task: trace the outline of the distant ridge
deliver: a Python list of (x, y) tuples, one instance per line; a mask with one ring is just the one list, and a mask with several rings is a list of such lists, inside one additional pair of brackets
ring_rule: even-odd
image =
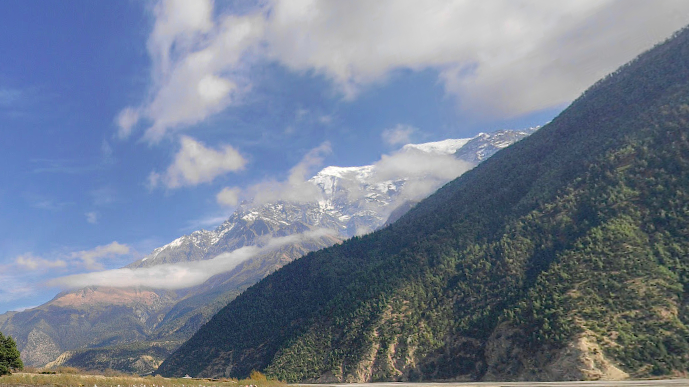
[(686, 28), (594, 85), (550, 123), (526, 139), (504, 149), (418, 204), (393, 224), (381, 230), (308, 255), (283, 267), (234, 299), (161, 365), (158, 372), (169, 377), (181, 375), (242, 377), (255, 369), (289, 382), (351, 382), (441, 380), (587, 380), (684, 375), (689, 367), (689, 148), (689, 32)]

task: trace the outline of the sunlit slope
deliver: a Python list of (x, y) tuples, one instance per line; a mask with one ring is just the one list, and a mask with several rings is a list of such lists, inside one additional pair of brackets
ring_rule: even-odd
[(593, 86), (554, 121), (530, 137), (502, 151), (442, 189), (386, 229), (307, 256), (288, 265), (247, 290), (214, 317), (158, 369), (163, 375), (242, 376), (256, 369), (286, 380), (342, 380), (351, 381), (425, 379), (561, 379), (664, 375), (689, 368), (688, 319), (684, 290), (689, 284), (689, 68), (689, 32), (684, 31)]

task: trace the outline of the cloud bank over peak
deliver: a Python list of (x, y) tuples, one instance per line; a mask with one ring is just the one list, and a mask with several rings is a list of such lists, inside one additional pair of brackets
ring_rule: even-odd
[(199, 285), (215, 275), (229, 271), (241, 263), (251, 258), (274, 251), (282, 247), (299, 242), (334, 236), (331, 230), (318, 229), (308, 232), (263, 240), (262, 246), (245, 246), (230, 252), (221, 254), (211, 259), (199, 261), (165, 264), (143, 268), (125, 268), (72, 275), (50, 280), (46, 285), (70, 289), (92, 286), (123, 287), (139, 287), (159, 289), (181, 289)]
[(332, 152), (331, 145), (329, 142), (325, 142), (317, 147), (312, 149), (302, 158), (300, 162), (290, 169), (287, 179), (283, 181), (270, 180), (259, 183), (247, 188), (245, 195), (250, 198), (252, 203), (256, 205), (280, 201), (288, 201), (297, 203), (316, 202), (322, 198), (322, 191), (316, 186), (308, 181), (317, 168), (322, 166), (324, 157)]
[[(240, 196), (253, 206), (282, 201), (296, 203), (318, 203), (328, 199), (328, 191), (333, 189), (323, 179), (327, 176), (334, 176), (338, 178), (336, 185), (343, 187), (349, 201), (353, 202), (360, 201), (360, 205), (367, 206), (365, 197), (371, 193), (365, 187), (386, 187), (392, 184), (397, 186), (396, 202), (389, 207), (390, 212), (398, 205), (410, 200), (415, 201), (425, 198), (444, 184), (474, 167), (474, 164), (455, 158), (454, 151), (466, 143), (469, 139), (449, 140), (445, 147), (431, 146), (437, 143), (407, 146), (388, 154), (383, 154), (379, 160), (371, 165), (356, 167), (326, 167), (314, 176), (315, 170), (323, 166), (323, 158), (331, 152), (331, 144), (326, 142), (308, 152), (290, 171), (289, 177), (283, 181), (271, 180), (256, 184), (240, 192), (236, 189), (225, 188), (215, 197), (220, 205), (237, 205)], [(397, 125), (404, 130), (411, 127), (403, 125)]]

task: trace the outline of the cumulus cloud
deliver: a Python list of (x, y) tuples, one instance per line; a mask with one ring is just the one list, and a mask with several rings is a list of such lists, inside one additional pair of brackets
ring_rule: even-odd
[(391, 146), (402, 145), (407, 144), (411, 142), (411, 135), (418, 130), (413, 127), (408, 125), (398, 124), (394, 128), (390, 128), (383, 131), (381, 135), (382, 139), (386, 144)]
[(71, 254), (71, 258), (78, 260), (85, 267), (90, 270), (99, 270), (103, 268), (103, 266), (100, 260), (128, 254), (130, 253), (130, 249), (128, 245), (121, 244), (115, 241), (107, 245), (99, 246), (89, 250), (78, 251)]
[(37, 257), (30, 253), (26, 253), (15, 258), (15, 262), (17, 265), (30, 270), (57, 268), (63, 268), (67, 266), (67, 262), (61, 259), (49, 260), (39, 257)]
[(150, 141), (157, 141), (169, 131), (196, 123), (236, 102), (241, 94), (251, 86), (251, 65), (257, 61), (274, 61), (300, 73), (317, 73), (326, 76), (346, 98), (354, 98), (363, 87), (383, 81), (396, 70), (435, 70), (448, 93), (457, 96), (462, 108), (508, 116), (560, 105), (573, 99), (592, 83), (689, 22), (689, 2), (682, 0), (564, 0), (556, 2), (529, 0), (515, 2), (456, 0), (391, 0), (367, 1), (268, 0), (242, 15), (213, 15), (213, 4), (210, 0), (196, 1), (162, 1), (154, 8), (155, 26), (147, 44), (152, 63), (151, 99), (140, 106), (125, 108), (118, 117), (120, 138), (128, 136), (141, 115), (152, 122), (144, 136)]
[(134, 269), (126, 268), (66, 276), (49, 281), (47, 285), (65, 288), (79, 288), (89, 286), (127, 287), (146, 287), (160, 289), (181, 289), (201, 284), (213, 276), (231, 270), (242, 262), (259, 255), (264, 254), (294, 243), (332, 236), (332, 232), (327, 230), (315, 230), (309, 232), (266, 240), (262, 246), (246, 246), (228, 253), (224, 253), (208, 260), (159, 265), (145, 268), (138, 268)]
[(153, 171), (149, 177), (149, 183), (153, 188), (162, 183), (166, 187), (171, 189), (186, 186), (192, 186), (210, 182), (217, 177), (226, 173), (243, 169), (247, 162), (238, 151), (229, 145), (225, 145), (216, 150), (208, 148), (202, 143), (183, 135), (180, 140), (181, 148), (175, 157), (174, 161), (162, 175)]
[(236, 187), (231, 188), (229, 187), (224, 187), (216, 196), (216, 200), (220, 205), (227, 206), (236, 206), (239, 201), (239, 196), (242, 190)]
[(283, 200), (301, 203), (317, 201), (321, 196), (321, 192), (319, 188), (307, 181), (313, 174), (315, 168), (322, 165), (324, 157), (332, 152), (331, 146), (329, 142), (325, 142), (311, 150), (304, 156), (300, 162), (291, 169), (288, 178), (284, 181), (279, 182), (274, 180), (263, 182), (248, 188), (247, 196), (252, 197), (255, 204), (259, 204)]

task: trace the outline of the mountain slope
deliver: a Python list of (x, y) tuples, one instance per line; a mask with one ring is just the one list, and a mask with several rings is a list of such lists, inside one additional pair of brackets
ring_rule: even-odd
[[(46, 304), (30, 310), (0, 316), (0, 328), (17, 339), (25, 364), (39, 367), (46, 364), (101, 369), (112, 368), (129, 372), (145, 373), (155, 370), (162, 360), (231, 300), (248, 287), (292, 260), (300, 257), (308, 252), (332, 245), (345, 238), (381, 227), (394, 211), (395, 219), (408, 210), (404, 187), (410, 181), (418, 182), (423, 176), (409, 176), (399, 169), (382, 174), (380, 166), (371, 165), (359, 167), (326, 167), (309, 180), (318, 195), (306, 202), (275, 201), (264, 203), (243, 203), (224, 224), (213, 230), (199, 230), (156, 249), (146, 257), (127, 266), (132, 269), (149, 268), (160, 265), (207, 260), (242, 247), (265, 243), (266, 239), (325, 229), (332, 230), (334, 235), (294, 243), (241, 263), (228, 272), (219, 273), (198, 286), (170, 291), (116, 289), (104, 287), (94, 287), (65, 292)], [(470, 166), (509, 144), (530, 134), (533, 130), (481, 134), (473, 138), (407, 145), (402, 153), (431, 155), (451, 155), (471, 143), (476, 150), (454, 155)], [(447, 180), (439, 180), (433, 183), (443, 183)]]
[(332, 381), (506, 379), (585, 379), (637, 377), (685, 373), (689, 366), (689, 311), (686, 300), (689, 281), (689, 30), (684, 30), (591, 87), (556, 119), (528, 138), (509, 147), (447, 185), (385, 229), (306, 256), (287, 265), (244, 292), (210, 320), (158, 369), (163, 375), (244, 376), (254, 368), (288, 381)]

